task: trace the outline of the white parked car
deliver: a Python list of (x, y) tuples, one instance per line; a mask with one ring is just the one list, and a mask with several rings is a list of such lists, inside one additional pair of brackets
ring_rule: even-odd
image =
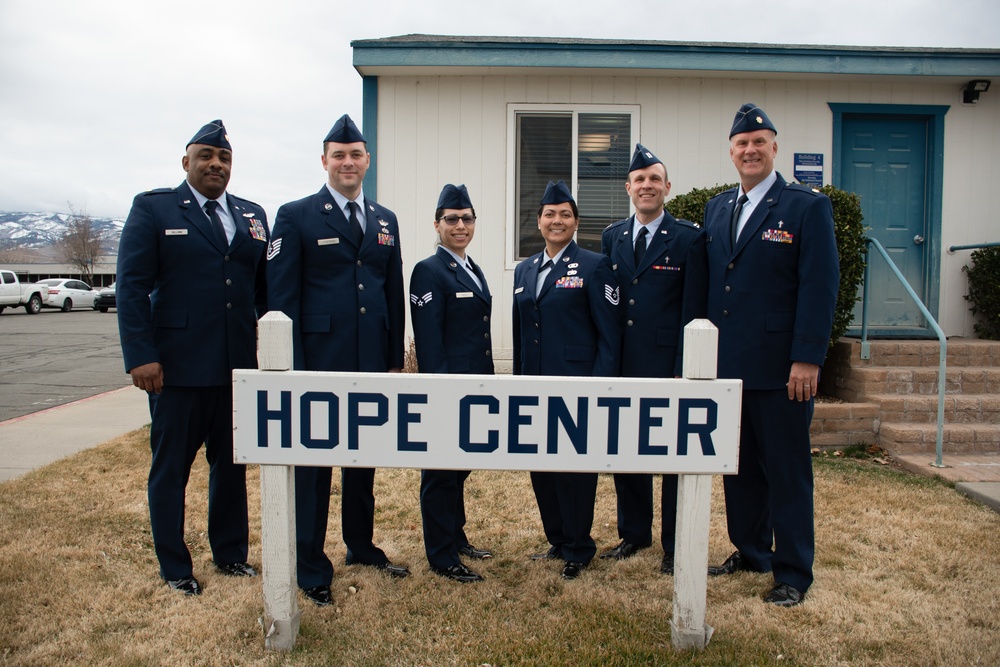
[(41, 280), (37, 283), (48, 287), (48, 296), (42, 306), (49, 308), (58, 308), (65, 312), (71, 311), (74, 307), (81, 308), (93, 309), (94, 303), (99, 293), (84, 282), (73, 279), (58, 279), (54, 278)]

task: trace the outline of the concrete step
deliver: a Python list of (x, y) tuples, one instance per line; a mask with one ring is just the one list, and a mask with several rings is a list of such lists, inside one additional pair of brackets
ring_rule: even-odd
[[(942, 442), (943, 452), (955, 454), (965, 453), (988, 454), (1000, 454), (1000, 428), (990, 424), (944, 424)], [(936, 446), (936, 423), (917, 424), (913, 423), (890, 423), (882, 422), (879, 431), (879, 445), (892, 454), (934, 453)]]
[[(876, 395), (899, 395), (908, 394), (936, 396), (938, 391), (938, 368), (922, 367), (841, 367), (834, 369), (827, 368), (820, 387), (822, 392), (850, 401), (867, 401)], [(945, 373), (945, 394), (1000, 394), (1000, 367), (948, 367)]]
[[(869, 341), (870, 351), (870, 359), (864, 360), (860, 359), (861, 341), (856, 338), (842, 338), (831, 352), (831, 356), (849, 360), (851, 367), (938, 367), (940, 359), (940, 345), (937, 340), (917, 341), (879, 340)], [(958, 367), (987, 367), (1000, 368), (1000, 341), (993, 341), (953, 337), (947, 340), (946, 364), (949, 368)]]
[[(935, 394), (905, 395), (896, 394), (868, 395), (870, 400), (879, 404), (881, 421), (889, 423), (937, 423), (938, 398)], [(944, 419), (946, 424), (1000, 424), (1000, 394), (963, 394), (945, 395), (944, 402)]]
[(858, 444), (877, 444), (880, 405), (876, 403), (841, 403), (820, 401), (815, 403), (810, 432), (811, 446), (823, 448), (841, 448)]

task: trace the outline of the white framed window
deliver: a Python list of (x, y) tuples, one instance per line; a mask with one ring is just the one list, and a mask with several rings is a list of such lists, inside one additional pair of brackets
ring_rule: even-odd
[(564, 180), (572, 190), (580, 212), (580, 224), (575, 241), (581, 246), (599, 253), (601, 233), (607, 225), (631, 215), (631, 203), (624, 186), (633, 147), (638, 139), (639, 109), (638, 105), (577, 105), (555, 104), (544, 105), (510, 104), (508, 108), (508, 210), (509, 266), (540, 251), (545, 244), (537, 228), (537, 213), (540, 201), (548, 181)]

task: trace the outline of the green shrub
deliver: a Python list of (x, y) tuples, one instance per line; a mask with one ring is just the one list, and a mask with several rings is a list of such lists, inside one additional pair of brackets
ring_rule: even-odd
[[(858, 300), (858, 289), (862, 282), (865, 258), (865, 236), (866, 228), (863, 224), (863, 216), (859, 196), (839, 189), (827, 184), (819, 189), (831, 199), (840, 265), (840, 285), (830, 341), (831, 348), (848, 328), (852, 320), (855, 304)], [(721, 192), (736, 187), (735, 183), (705, 188), (696, 188), (685, 194), (679, 195), (667, 202), (665, 207), (671, 215), (702, 224), (704, 217), (704, 209), (708, 201)]]
[(1000, 247), (978, 249), (971, 254), (972, 266), (964, 266), (962, 270), (968, 274), (969, 292), (964, 298), (972, 304), (970, 308), (973, 315), (979, 315), (979, 320), (974, 325), (974, 330), (981, 339), (1000, 340)]
[(704, 210), (708, 201), (722, 192), (737, 187), (736, 183), (717, 185), (710, 188), (696, 188), (685, 194), (676, 196), (666, 202), (665, 207), (668, 212), (676, 218), (681, 218), (702, 225), (704, 220)]
[(863, 223), (863, 214), (859, 195), (836, 188), (831, 185), (825, 185), (819, 190), (830, 198), (832, 204), (840, 267), (840, 284), (830, 343), (831, 347), (846, 332), (852, 321), (855, 304), (859, 301), (858, 292), (864, 277), (867, 227)]

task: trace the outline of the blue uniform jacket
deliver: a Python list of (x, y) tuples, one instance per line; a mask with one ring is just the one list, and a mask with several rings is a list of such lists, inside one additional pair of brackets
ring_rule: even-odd
[(267, 263), (268, 280), (272, 287), (268, 294), (268, 309), (282, 312), (293, 321), (294, 368), (300, 370), (381, 372), (403, 366), (405, 302), (398, 226), (395, 214), (371, 200), (365, 199), (366, 230), (360, 250), (353, 239), (348, 220), (324, 184), (318, 193), (281, 206), (276, 216)]
[(683, 355), (683, 327), (692, 320), (706, 317), (708, 274), (705, 235), (701, 229), (689, 221), (675, 219), (666, 211), (654, 237), (648, 240), (647, 249), (640, 266), (635, 267), (632, 235), (633, 216), (613, 224), (602, 232), (602, 252), (611, 258), (616, 278), (621, 288), (621, 315), (623, 319), (622, 354), (622, 375), (626, 377), (673, 377), (682, 375)]
[(750, 216), (734, 249), (731, 240), (731, 221), (738, 189), (728, 190), (709, 201), (704, 214), (710, 270), (708, 316), (719, 330), (719, 378), (742, 378), (745, 390), (784, 390), (793, 361), (823, 365), (827, 350), (839, 286), (839, 262), (830, 200), (825, 195), (804, 186), (786, 183), (779, 173), (777, 181)]
[(410, 281), (411, 316), (419, 371), (423, 373), (445, 373), (490, 374), (494, 372), (490, 327), (492, 298), (482, 271), (476, 271), (484, 289), (478, 287), (463, 267), (443, 248), (438, 248), (435, 254), (415, 264)]
[(545, 257), (542, 252), (524, 260), (515, 268), (513, 302), (513, 374), (617, 377), (620, 370), (621, 335), (618, 311), (619, 291), (609, 257), (580, 248), (571, 240), (559, 261), (548, 274), (539, 297), (535, 297), (538, 272)]
[(159, 189), (136, 195), (120, 238), (116, 289), (118, 321), (126, 370), (157, 361), (162, 364), (165, 386), (214, 386), (230, 384), (232, 368), (256, 368), (256, 321), (266, 310), (265, 256), (267, 245), (267, 224), (265, 212), (255, 203), (227, 194), (229, 212), (238, 229), (229, 247), (225, 248), (185, 181), (177, 188)]

